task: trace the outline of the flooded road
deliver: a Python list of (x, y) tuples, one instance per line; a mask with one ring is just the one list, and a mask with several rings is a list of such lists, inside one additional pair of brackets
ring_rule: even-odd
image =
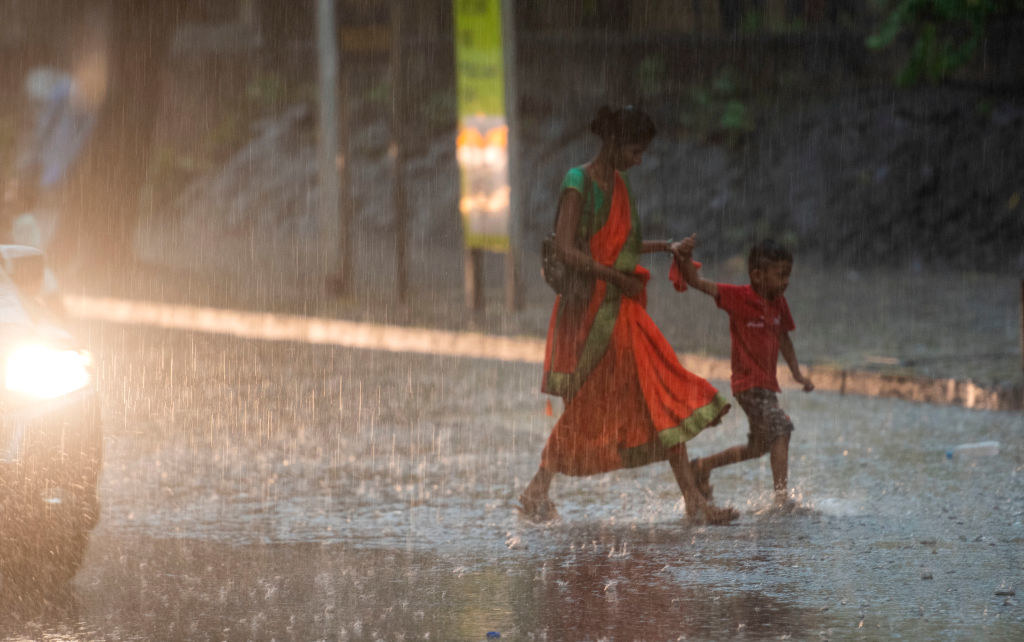
[[(781, 396), (797, 427), (791, 446), (791, 480), (802, 508), (789, 515), (770, 511), (771, 487), (767, 458), (723, 469), (712, 476), (717, 501), (739, 507), (742, 519), (727, 528), (689, 525), (667, 464), (589, 478), (556, 478), (552, 494), (563, 517), (540, 527), (518, 519), (514, 500), (534, 471), (553, 418), (545, 416), (537, 365), (442, 356), (397, 354), (94, 323), (82, 328), (102, 367), (106, 433), (101, 516), (82, 569), (69, 589), (57, 595), (16, 594), (5, 598), (0, 636), (6, 639), (352, 639), (514, 640), (792, 638), (1020, 639), (1024, 630), (1024, 507), (1024, 422), (1020, 414), (984, 412), (831, 394), (786, 392)], [(691, 441), (691, 454), (704, 454), (745, 440), (745, 418), (734, 410), (723, 424)], [(953, 445), (984, 440), (1000, 441), (999, 455), (968, 460), (945, 457)]]

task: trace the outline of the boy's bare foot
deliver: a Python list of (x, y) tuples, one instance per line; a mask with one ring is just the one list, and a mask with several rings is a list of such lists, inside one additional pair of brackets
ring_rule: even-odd
[(713, 487), (710, 483), (710, 479), (711, 469), (704, 469), (701, 458), (696, 458), (690, 461), (690, 465), (693, 473), (697, 489), (703, 496), (706, 500), (711, 501), (713, 494)]
[(794, 500), (789, 497), (787, 493), (783, 492), (777, 492), (775, 495), (772, 510), (774, 512), (787, 514), (795, 512), (800, 509), (800, 505)]
[(558, 518), (558, 513), (553, 502), (547, 497), (535, 497), (525, 493), (519, 496), (520, 505), (517, 507), (521, 515), (528, 520), (535, 522), (546, 522)]
[(687, 516), (693, 521), (700, 524), (717, 525), (724, 525), (739, 518), (740, 515), (739, 511), (731, 507), (717, 507), (709, 503), (704, 504), (696, 507), (692, 510), (687, 506)]

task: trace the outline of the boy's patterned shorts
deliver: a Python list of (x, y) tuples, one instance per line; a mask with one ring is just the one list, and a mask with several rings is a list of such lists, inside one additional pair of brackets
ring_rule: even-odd
[(778, 437), (790, 434), (793, 430), (793, 423), (780, 406), (775, 392), (760, 388), (753, 388), (734, 394), (737, 400), (749, 419), (748, 446), (766, 451)]

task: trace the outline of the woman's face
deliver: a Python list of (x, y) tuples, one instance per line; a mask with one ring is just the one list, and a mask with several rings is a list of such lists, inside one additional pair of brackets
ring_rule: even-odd
[(643, 154), (647, 148), (648, 144), (628, 143), (617, 146), (614, 161), (615, 169), (619, 171), (625, 171), (641, 163)]

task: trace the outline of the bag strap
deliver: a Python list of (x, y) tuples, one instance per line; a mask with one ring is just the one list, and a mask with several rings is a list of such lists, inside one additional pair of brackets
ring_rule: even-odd
[(586, 169), (582, 169), (584, 178), (583, 187), (584, 192), (581, 218), (582, 228), (582, 239), (587, 245), (594, 231), (593, 228), (595, 217), (593, 200), (592, 180)]

